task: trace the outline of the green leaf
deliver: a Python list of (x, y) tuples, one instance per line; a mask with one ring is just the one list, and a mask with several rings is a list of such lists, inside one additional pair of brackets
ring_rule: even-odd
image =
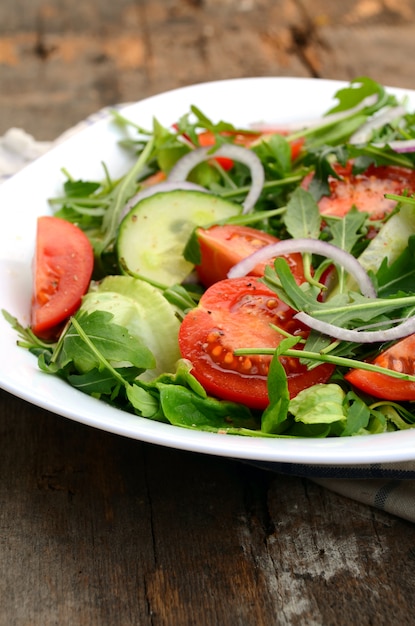
[(385, 256), (379, 268), (375, 275), (378, 287), (378, 294), (384, 297), (396, 294), (400, 292), (411, 293), (415, 293), (415, 235), (411, 235), (408, 240), (408, 246), (392, 263), (388, 264), (388, 260)]
[(232, 132), (236, 130), (235, 126), (228, 122), (221, 120), (217, 123), (213, 123), (197, 106), (191, 105), (190, 109), (192, 114), (196, 117), (197, 121), (197, 127), (208, 130), (219, 135), (219, 133), (226, 131)]
[(2, 308), (2, 314), (5, 319), (16, 332), (19, 338), (17, 345), (27, 349), (34, 353), (46, 351), (47, 352), (52, 353), (54, 346), (53, 342), (46, 342), (36, 337), (29, 327), (25, 327), (19, 322), (17, 318), (13, 316), (8, 312)]
[(286, 227), (290, 235), (294, 238), (305, 238), (318, 239), (320, 234), (321, 224), (321, 218), (318, 206), (312, 195), (303, 188), (298, 187), (292, 195), (287, 205), (284, 219)]
[(385, 417), (389, 424), (392, 424), (395, 429), (400, 430), (410, 429), (415, 427), (415, 416), (403, 406), (393, 402), (380, 401), (371, 409), (376, 408), (376, 411), (381, 413)]
[(349, 154), (347, 148), (342, 145), (337, 147), (333, 147), (329, 145), (323, 145), (323, 146), (309, 149), (307, 155), (304, 160), (304, 164), (314, 168), (314, 174), (308, 186), (308, 190), (312, 195), (317, 203), (323, 195), (330, 195), (329, 176), (339, 180), (340, 176), (333, 167), (333, 161), (344, 164), (348, 159)]
[[(89, 314), (81, 312), (76, 315), (75, 319), (90, 343), (87, 343), (72, 324), (63, 337), (59, 353), (54, 360), (62, 369), (71, 361), (78, 372), (84, 373), (96, 368), (102, 367), (102, 358), (112, 363), (129, 364), (141, 370), (150, 369), (155, 366), (155, 360), (149, 349), (135, 337), (131, 336), (125, 328), (112, 322), (113, 316), (110, 312), (95, 311)], [(95, 349), (91, 349), (91, 343)]]
[(99, 398), (103, 395), (112, 395), (115, 387), (119, 386), (119, 382), (115, 380), (113, 375), (107, 371), (95, 368), (84, 374), (68, 374), (66, 378), (69, 384), (86, 394), (94, 396)]
[(321, 291), (316, 287), (305, 282), (302, 286), (297, 285), (287, 262), (284, 258), (280, 257), (275, 260), (274, 265), (275, 271), (270, 267), (266, 267), (264, 276), (262, 280), (270, 289), (276, 292), (278, 296), (292, 308), (298, 311), (304, 311), (309, 313), (316, 308), (324, 307), (324, 305), (315, 301)]
[(339, 103), (329, 110), (326, 114), (331, 114), (351, 109), (359, 104), (366, 98), (372, 95), (378, 95), (377, 102), (366, 109), (372, 111), (388, 103), (393, 104), (397, 101), (395, 98), (387, 94), (383, 86), (374, 80), (368, 77), (363, 76), (354, 79), (350, 81), (350, 85), (341, 89), (336, 92), (335, 97)]
[(126, 387), (126, 391), (127, 397), (135, 411), (141, 416), (151, 418), (159, 411), (159, 403), (157, 398), (151, 393), (138, 384), (133, 384)]
[(277, 258), (274, 264), (276, 273), (280, 283), (274, 278), (272, 268), (266, 268), (265, 274), (262, 280), (268, 287), (276, 292), (280, 298), (295, 310), (304, 312), (318, 319), (347, 328), (359, 327), (364, 323), (372, 323), (383, 320), (383, 316), (399, 317), (399, 311), (404, 307), (409, 307), (415, 305), (415, 296), (392, 298), (369, 298), (356, 292), (350, 292), (346, 294), (338, 294), (325, 302), (317, 302), (318, 290), (312, 286), (305, 283), (299, 287), (290, 271), (287, 262), (282, 258)]
[(287, 413), (290, 400), (286, 372), (279, 358), (280, 351), (290, 348), (297, 344), (298, 339), (289, 337), (283, 340), (278, 347), (272, 359), (270, 366), (267, 383), (268, 395), (270, 403), (263, 413), (261, 423), (261, 430), (266, 433), (279, 434), (284, 431), (284, 427), (286, 428)]
[(69, 198), (73, 197), (77, 197), (81, 198), (85, 196), (88, 197), (94, 194), (101, 187), (101, 183), (97, 182), (79, 180), (75, 181), (71, 180), (67, 180), (64, 184), (64, 192)]
[(325, 216), (325, 220), (329, 225), (332, 238), (330, 242), (334, 245), (347, 252), (351, 252), (353, 248), (362, 235), (361, 229), (365, 223), (367, 217), (366, 213), (358, 211), (354, 206), (345, 216), (345, 217), (341, 219)]
[(340, 151), (345, 151), (343, 144), (346, 144), (351, 135), (357, 131), (367, 120), (367, 115), (363, 113), (354, 113), (340, 121), (328, 123), (324, 124), (324, 117), (320, 128), (318, 127), (311, 132), (307, 138), (307, 145), (310, 150), (319, 149), (324, 149), (328, 146), (333, 147), (338, 146)]
[(184, 258), (188, 261), (195, 265), (199, 265), (201, 262), (201, 253), (200, 246), (197, 234), (198, 226), (192, 232), (185, 246), (183, 253)]
[(347, 421), (345, 426), (340, 436), (348, 436), (352, 435), (363, 434), (368, 427), (371, 414), (370, 410), (364, 401), (358, 397), (355, 393), (351, 391), (346, 395), (344, 404), (346, 409)]
[(186, 388), (179, 385), (172, 385), (160, 383), (157, 386), (160, 392), (160, 402), (164, 414), (172, 425), (194, 428), (208, 426), (217, 429), (233, 427), (234, 428), (247, 428), (256, 429), (258, 425), (247, 407), (238, 404), (222, 401), (209, 397), (203, 398)]
[(329, 384), (318, 384), (303, 390), (298, 393), (296, 397), (291, 400), (289, 404), (289, 411), (294, 417), (296, 422), (302, 422), (306, 424), (329, 424), (340, 421), (345, 421), (346, 417), (343, 406), (345, 395), (341, 387), (336, 384), (331, 383)]
[(291, 149), (289, 142), (281, 135), (277, 133), (264, 138), (252, 148), (260, 159), (263, 165), (267, 175), (267, 179), (281, 178), (287, 173), (291, 172), (292, 168)]

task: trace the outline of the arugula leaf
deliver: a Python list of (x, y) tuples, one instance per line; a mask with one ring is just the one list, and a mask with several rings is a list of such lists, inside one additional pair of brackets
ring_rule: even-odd
[(115, 388), (119, 392), (120, 383), (115, 382), (113, 374), (105, 370), (101, 370), (98, 368), (94, 368), (83, 374), (68, 373), (66, 379), (68, 383), (80, 391), (89, 395), (99, 398), (103, 396), (112, 396)]
[(266, 178), (273, 180), (284, 177), (288, 173), (290, 173), (292, 169), (291, 148), (289, 143), (284, 136), (276, 133), (266, 137), (262, 138), (260, 142), (252, 148), (260, 159), (266, 172)]
[(347, 393), (344, 399), (345, 415), (347, 415), (347, 421), (341, 433), (341, 436), (347, 436), (359, 434), (363, 434), (368, 427), (371, 415), (371, 411), (364, 401), (360, 398), (352, 391)]
[(103, 360), (113, 363), (123, 364), (127, 363), (140, 371), (155, 367), (155, 360), (149, 349), (136, 337), (132, 337), (125, 328), (112, 322), (113, 315), (108, 312), (96, 310), (89, 314), (81, 310), (72, 320), (72, 323), (64, 334), (54, 355), (52, 361), (62, 369), (71, 363), (78, 372), (85, 373), (95, 368), (103, 367)]
[[(330, 323), (345, 327), (361, 326), (363, 322), (375, 322), (384, 315), (393, 314), (395, 318), (402, 307), (409, 307), (415, 305), (415, 296), (391, 298), (369, 298), (356, 292), (348, 292), (348, 294), (339, 294), (324, 302), (316, 301), (319, 291), (311, 285), (305, 284), (298, 286), (285, 259), (277, 258), (274, 264), (275, 270), (267, 267), (262, 281), (271, 289), (275, 291), (283, 301), (297, 311), (302, 311), (321, 320), (328, 320)], [(279, 280), (275, 280), (274, 273)]]
[(409, 294), (415, 292), (415, 235), (411, 235), (408, 240), (408, 246), (392, 263), (388, 264), (388, 260), (385, 256), (375, 276), (378, 294), (387, 297), (402, 292)]
[(399, 430), (404, 430), (415, 427), (415, 416), (405, 407), (394, 402), (386, 401), (379, 401), (372, 405), (371, 409), (381, 413), (384, 417), (392, 426), (392, 430), (398, 429)]
[(171, 424), (178, 426), (184, 426), (198, 429), (202, 426), (218, 429), (231, 427), (257, 429), (258, 425), (249, 409), (241, 405), (216, 399), (211, 397), (202, 398), (190, 390), (180, 385), (173, 385), (157, 383), (160, 394), (160, 400), (163, 413)]
[(351, 109), (359, 104), (370, 96), (377, 96), (376, 101), (366, 107), (366, 111), (373, 112), (386, 105), (392, 105), (396, 104), (396, 98), (388, 94), (383, 86), (369, 77), (362, 76), (351, 80), (348, 86), (340, 89), (335, 93), (335, 97), (338, 101), (338, 104), (331, 108), (327, 113), (327, 115)]
[(25, 327), (19, 322), (17, 318), (13, 316), (8, 312), (2, 308), (2, 314), (5, 319), (16, 332), (19, 338), (17, 345), (30, 351), (35, 354), (45, 351), (47, 352), (51, 352), (54, 344), (50, 342), (43, 341), (34, 334), (29, 327)]
[(292, 238), (305, 238), (318, 239), (320, 234), (321, 226), (321, 217), (318, 206), (311, 193), (300, 187), (298, 187), (292, 195), (286, 207), (286, 212), (284, 216), (284, 221), (288, 232)]
[(343, 145), (335, 147), (328, 145), (324, 145), (319, 147), (310, 148), (304, 160), (305, 165), (313, 168), (314, 173), (308, 186), (308, 190), (312, 195), (317, 203), (322, 197), (330, 194), (329, 180), (329, 176), (340, 180), (339, 175), (333, 167), (333, 161), (343, 164), (347, 162), (349, 155), (347, 148)]
[(67, 180), (64, 184), (64, 192), (68, 198), (90, 196), (96, 192), (97, 190), (101, 188), (101, 183), (97, 182), (87, 181), (77, 180), (79, 181)]
[(286, 427), (287, 414), (290, 398), (286, 373), (284, 368), (279, 358), (281, 351), (291, 348), (298, 343), (298, 338), (288, 337), (283, 340), (277, 348), (271, 362), (268, 377), (268, 394), (270, 403), (263, 413), (261, 423), (261, 430), (266, 433), (281, 434)]
[[(365, 234), (362, 230), (367, 221), (367, 214), (359, 211), (353, 207), (344, 217), (340, 219), (329, 216), (325, 216), (325, 220), (329, 228), (332, 237), (330, 243), (347, 252), (352, 253), (356, 245), (361, 242)], [(344, 267), (336, 264), (337, 274), (337, 291), (341, 293), (347, 290), (346, 283), (346, 273)], [(327, 266), (331, 261), (326, 261)]]
[(159, 421), (168, 421), (160, 417), (160, 404), (158, 399), (154, 393), (152, 393), (139, 384), (133, 384), (126, 387), (126, 391), (127, 397), (132, 406), (136, 411), (141, 416), (153, 419), (159, 419)]
[(350, 137), (354, 133), (367, 121), (367, 115), (363, 113), (353, 113), (345, 117), (340, 121), (324, 123), (324, 118), (320, 127), (316, 127), (303, 134), (308, 135), (307, 140), (307, 146), (308, 150), (317, 153), (321, 150), (340, 154), (342, 153), (346, 154), (346, 149), (345, 145)]
[(361, 230), (367, 219), (367, 214), (356, 209), (356, 207), (352, 207), (350, 210), (342, 219), (334, 218), (328, 215), (324, 217), (330, 228), (330, 231), (332, 238), (330, 242), (341, 249), (351, 253), (355, 245), (362, 236)]

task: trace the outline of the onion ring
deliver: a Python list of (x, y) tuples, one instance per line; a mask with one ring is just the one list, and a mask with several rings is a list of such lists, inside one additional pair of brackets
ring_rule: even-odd
[(368, 331), (351, 329), (347, 329), (319, 320), (303, 312), (299, 312), (293, 317), (312, 329), (329, 336), (342, 341), (349, 341), (355, 343), (381, 343), (400, 339), (409, 335), (415, 333), (415, 315), (410, 317), (399, 325), (382, 331)]
[(399, 140), (391, 141), (385, 144), (378, 144), (380, 143), (372, 144), (378, 147), (382, 147), (389, 146), (393, 150), (398, 153), (411, 153), (415, 152), (415, 139), (409, 139), (407, 140)]
[(249, 213), (252, 210), (260, 195), (264, 184), (265, 178), (264, 170), (261, 161), (253, 151), (243, 147), (232, 144), (224, 144), (217, 149), (212, 151), (212, 147), (205, 147), (197, 148), (188, 153), (179, 160), (172, 168), (167, 178), (167, 182), (182, 182), (186, 180), (190, 172), (199, 164), (205, 161), (219, 156), (229, 158), (245, 164), (250, 170), (252, 182), (250, 190), (243, 203), (243, 214)]
[(372, 282), (363, 267), (355, 257), (349, 253), (329, 243), (314, 239), (299, 238), (285, 240), (265, 246), (256, 251), (232, 267), (228, 273), (228, 278), (233, 278), (245, 276), (259, 263), (266, 261), (275, 257), (297, 252), (303, 252), (320, 255), (331, 259), (336, 263), (344, 267), (349, 274), (356, 280), (363, 295), (372, 298), (376, 297), (376, 292)]
[(398, 118), (403, 116), (406, 112), (405, 106), (399, 105), (394, 107), (390, 107), (374, 116), (361, 126), (349, 139), (349, 143), (354, 144), (366, 143), (370, 138), (372, 131), (382, 127)]

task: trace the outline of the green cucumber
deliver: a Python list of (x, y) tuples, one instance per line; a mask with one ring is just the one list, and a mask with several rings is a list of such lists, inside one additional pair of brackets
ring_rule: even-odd
[[(392, 215), (383, 225), (376, 236), (372, 239), (367, 247), (357, 259), (367, 272), (371, 271), (376, 273), (386, 257), (389, 265), (395, 261), (403, 252), (408, 245), (408, 238), (415, 233), (415, 206), (410, 204), (402, 204), (398, 212)], [(346, 284), (348, 290), (357, 290), (357, 285), (355, 279), (349, 275)]]
[(187, 190), (175, 190), (170, 192), (158, 193), (142, 200), (125, 216), (120, 225), (116, 246), (120, 268), (123, 273), (141, 277), (168, 287), (181, 282), (192, 272), (194, 266), (182, 256), (188, 239), (195, 227), (213, 224), (241, 213), (240, 205), (222, 199), (216, 196), (199, 191)]
[(139, 378), (148, 382), (164, 372), (174, 372), (176, 363), (181, 358), (178, 342), (178, 334), (180, 323), (173, 308), (156, 288), (144, 281), (126, 276), (108, 276), (93, 290), (84, 297), (81, 308), (89, 313), (96, 310), (106, 311), (114, 314), (114, 322), (126, 328), (130, 334), (137, 338), (150, 349), (156, 361), (156, 367), (141, 374)]

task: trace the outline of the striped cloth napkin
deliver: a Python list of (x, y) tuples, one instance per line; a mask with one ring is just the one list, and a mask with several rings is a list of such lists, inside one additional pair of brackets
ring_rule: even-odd
[[(257, 466), (281, 474), (307, 477), (322, 486), (343, 496), (347, 497), (415, 523), (415, 450), (414, 461), (399, 463), (360, 465), (355, 467), (347, 466), (310, 466), (286, 463), (253, 463)], [(22, 129), (12, 128), (0, 138), (0, 184), (23, 167), (50, 149), (54, 142), (39, 142)], [(56, 141), (61, 141), (70, 135), (95, 121), (105, 114), (104, 110), (70, 130)]]

